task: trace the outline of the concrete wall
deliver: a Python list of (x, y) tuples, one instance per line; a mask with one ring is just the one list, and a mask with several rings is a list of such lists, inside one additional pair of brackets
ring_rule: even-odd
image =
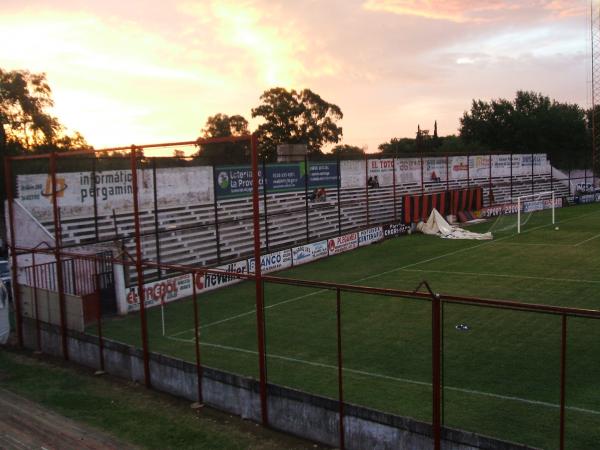
[[(268, 385), (268, 402), (270, 426), (285, 432), (333, 446), (338, 446), (339, 428), (338, 401), (275, 385)], [(424, 450), (433, 448), (432, 431), (430, 424), (353, 405), (345, 404), (345, 441), (347, 449), (397, 449)], [(259, 384), (256, 380), (204, 367), (202, 381), (202, 391), (204, 403), (221, 410), (258, 422), (261, 416), (260, 407)], [(197, 372), (194, 364), (159, 354), (150, 354), (151, 379), (153, 388), (191, 401), (197, 401)], [(104, 369), (107, 373), (143, 383), (143, 363), (141, 351), (131, 346), (104, 339)], [(522, 450), (530, 448), (454, 429), (443, 429), (443, 449), (448, 450)], [(93, 368), (100, 368), (99, 338), (70, 330), (68, 340), (70, 359), (74, 362)], [(62, 357), (60, 331), (57, 326), (41, 323), (41, 349), (46, 353)], [(24, 318), (25, 347), (34, 349), (38, 347), (34, 320)]]
[[(56, 325), (60, 325), (60, 317), (59, 296), (57, 292), (39, 288), (35, 289), (31, 287), (19, 284), (19, 289), (20, 299), (23, 317), (36, 318), (35, 296), (37, 296), (37, 313), (41, 321)], [(65, 315), (67, 328), (83, 332), (85, 327), (85, 322), (82, 297), (69, 294), (65, 294)]]

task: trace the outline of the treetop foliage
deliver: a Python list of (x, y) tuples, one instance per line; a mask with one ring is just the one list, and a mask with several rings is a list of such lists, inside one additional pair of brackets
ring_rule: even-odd
[(252, 110), (252, 118), (261, 117), (265, 121), (257, 128), (262, 155), (271, 160), (275, 159), (277, 144), (298, 144), (302, 143), (307, 145), (309, 155), (321, 153), (323, 145), (331, 143), (338, 143), (342, 136), (342, 128), (336, 123), (344, 117), (340, 107), (326, 101), (317, 94), (308, 89), (298, 91), (277, 87), (265, 91), (260, 98), (261, 104)]
[(561, 103), (539, 93), (524, 91), (518, 91), (514, 100), (498, 99), (489, 101), (473, 100), (470, 111), (466, 112), (460, 120), (460, 136), (466, 143), (483, 145), (493, 151), (507, 151), (517, 153), (548, 153), (554, 165), (563, 168), (585, 167), (591, 143), (586, 111), (576, 104)]
[[(224, 142), (222, 143), (204, 144), (198, 146), (198, 152), (193, 156), (198, 162), (214, 165), (241, 164), (249, 162), (250, 147), (248, 142)], [(215, 138), (236, 136), (240, 136), (249, 134), (248, 127), (248, 122), (243, 116), (239, 115), (227, 116), (229, 115), (219, 113), (208, 118), (200, 138)]]

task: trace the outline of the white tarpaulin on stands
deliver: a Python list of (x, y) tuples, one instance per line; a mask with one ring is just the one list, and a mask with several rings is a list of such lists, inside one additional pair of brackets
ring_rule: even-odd
[(464, 239), (489, 240), (493, 238), (491, 232), (483, 233), (477, 233), (465, 230), (459, 227), (450, 225), (436, 209), (433, 209), (427, 221), (418, 223), (416, 229), (424, 234), (431, 235), (437, 235), (443, 238), (452, 239)]

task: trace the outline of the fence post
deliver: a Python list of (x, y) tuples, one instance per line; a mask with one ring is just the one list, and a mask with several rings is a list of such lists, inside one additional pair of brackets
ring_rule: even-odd
[(98, 212), (97, 198), (96, 181), (96, 158), (93, 154), (92, 161), (92, 180), (91, 184), (94, 193), (93, 198), (94, 224), (95, 236), (96, 241), (100, 240), (99, 239)]
[[(309, 242), (310, 238), (309, 219), (309, 202), (308, 195), (309, 197), (308, 190), (308, 176), (305, 176), (305, 222), (306, 238), (306, 242)], [(308, 161), (306, 153), (304, 159), (305, 170), (307, 170), (308, 165)]]
[(441, 350), (441, 300), (438, 294), (432, 295), (432, 392), (432, 422), (434, 446), (435, 450), (441, 450)]
[(37, 274), (36, 272), (37, 270), (35, 258), (35, 251), (32, 251), (32, 262), (33, 296), (35, 312), (36, 329), (37, 349), (41, 353), (41, 329), (39, 315), (38, 299)]
[(216, 238), (216, 242), (217, 260), (219, 264), (221, 263), (220, 240), (219, 224), (218, 213), (218, 208), (217, 193), (218, 191), (216, 187), (217, 185), (217, 179), (216, 168), (213, 164), (212, 168), (213, 172), (213, 197), (214, 223)]
[(268, 220), (267, 191), (266, 168), (265, 160), (263, 157), (262, 162), (262, 170), (263, 192), (263, 208), (264, 220), (265, 238), (266, 252), (270, 253), (269, 239)]
[(339, 419), (339, 449), (344, 450), (345, 448), (344, 417), (344, 407), (343, 384), (343, 362), (342, 345), (341, 322), (341, 292), (339, 286), (336, 290), (336, 307), (337, 341), (338, 372), (338, 393)]
[(51, 181), (52, 185), (52, 201), (54, 224), (54, 234), (55, 240), (54, 253), (56, 265), (56, 279), (59, 302), (60, 324), (63, 356), (65, 360), (69, 359), (65, 300), (63, 273), (61, 249), (61, 232), (59, 214), (57, 193), (56, 162), (56, 153), (52, 152), (50, 156)]
[(369, 185), (368, 181), (369, 177), (368, 175), (369, 171), (368, 164), (368, 157), (366, 152), (364, 153), (365, 165), (365, 187), (366, 209), (366, 224), (368, 227), (370, 222), (369, 213)]
[(446, 156), (446, 191), (449, 191), (449, 157), (447, 153)]
[(151, 388), (147, 328), (145, 306), (144, 275), (142, 265), (142, 260), (141, 239), (139, 213), (138, 196), (137, 163), (137, 148), (133, 145), (130, 152), (132, 179), (132, 191), (134, 215), (133, 213), (136, 250), (136, 267), (138, 290), (138, 295), (140, 303), (140, 314), (143, 355), (144, 377), (146, 387)]
[(492, 206), (493, 195), (492, 190), (493, 192), (492, 173), (492, 156), (490, 153), (489, 158), (489, 186), (488, 201), (489, 205), (487, 206)]
[(259, 371), (261, 414), (262, 424), (266, 426), (268, 425), (266, 366), (265, 344), (264, 321), (264, 304), (262, 284), (261, 255), (259, 215), (258, 162), (258, 139), (256, 134), (252, 134), (251, 139), (252, 163), (252, 193), (253, 215), (254, 251), (255, 295), (256, 313), (257, 319), (256, 323), (257, 327), (257, 342), (259, 358)]
[(470, 156), (471, 155), (467, 154), (467, 188), (469, 191), (470, 187)]
[[(93, 260), (94, 269), (91, 274), (95, 283), (95, 287), (97, 300), (97, 328), (99, 344), (99, 369), (100, 373), (103, 373), (105, 368), (104, 365), (104, 346), (102, 330), (102, 316), (101, 287), (100, 276), (97, 272), (97, 267), (98, 263), (97, 258)], [(101, 261), (102, 266), (104, 261)]]
[(565, 430), (565, 408), (566, 374), (567, 329), (567, 317), (564, 313), (562, 316), (561, 331), (561, 351), (560, 374), (560, 446), (560, 450), (564, 450)]
[(191, 272), (192, 279), (193, 291), (193, 295), (192, 299), (194, 307), (194, 317), (195, 333), (194, 331), (195, 347), (196, 366), (197, 374), (197, 400), (199, 404), (203, 404), (202, 385), (202, 367), (200, 361), (199, 331), (199, 318), (197, 300), (197, 282), (196, 277), (202, 276), (202, 273), (198, 272)]
[(392, 157), (392, 169), (393, 181), (392, 186), (393, 190), (394, 218), (394, 222), (397, 222), (398, 218), (397, 217), (397, 203), (396, 174), (395, 163), (395, 159), (396, 158)]
[(337, 174), (337, 187), (336, 185), (337, 190), (338, 222), (338, 235), (339, 237), (342, 233), (341, 208), (341, 178), (340, 161), (339, 152), (336, 156)]
[(158, 209), (158, 205), (157, 194), (156, 158), (152, 158), (153, 189), (154, 216), (155, 240), (155, 245), (157, 261), (157, 273), (158, 279), (162, 279), (162, 271), (160, 266), (161, 262), (160, 250), (159, 231)]
[(5, 157), (4, 165), (5, 181), (5, 186), (7, 199), (9, 220), (10, 240), (10, 247), (12, 267), (11, 273), (12, 279), (12, 288), (14, 299), (16, 320), (15, 320), (17, 331), (18, 344), (21, 348), (23, 345), (22, 315), (21, 310), (20, 294), (18, 282), (18, 260), (16, 250), (16, 240), (14, 222), (14, 197), (12, 183), (12, 167), (11, 163), (12, 159), (9, 157)]
[(512, 204), (513, 194), (513, 155), (511, 152), (510, 157), (510, 196), (511, 202)]
[(421, 179), (421, 195), (423, 198), (424, 192), (424, 162), (422, 154), (420, 157)]
[(531, 157), (531, 181), (532, 195), (533, 195), (535, 191), (534, 182), (534, 155), (532, 152)]

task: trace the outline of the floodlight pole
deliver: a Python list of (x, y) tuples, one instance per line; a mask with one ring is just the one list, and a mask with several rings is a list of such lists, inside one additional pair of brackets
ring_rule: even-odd
[(259, 218), (260, 214), (259, 205), (259, 188), (258, 165), (258, 141), (257, 136), (254, 132), (251, 137), (252, 175), (252, 194), (253, 216), (254, 250), (254, 258), (256, 317), (259, 363), (260, 403), (261, 401), (261, 418), (263, 426), (268, 426), (267, 391), (265, 343), (264, 316), (264, 306), (261, 265), (261, 247)]

